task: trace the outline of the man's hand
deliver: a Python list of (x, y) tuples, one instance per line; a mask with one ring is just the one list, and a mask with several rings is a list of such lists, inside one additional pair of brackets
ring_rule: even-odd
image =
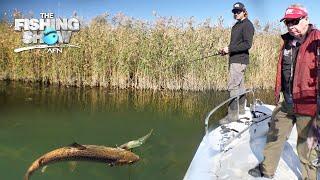
[(224, 56), (225, 55), (229, 53), (229, 48), (227, 47), (222, 48), (224, 49), (219, 50), (219, 53)]
[(224, 53), (227, 54), (229, 53), (229, 49), (228, 46), (224, 48), (223, 49)]

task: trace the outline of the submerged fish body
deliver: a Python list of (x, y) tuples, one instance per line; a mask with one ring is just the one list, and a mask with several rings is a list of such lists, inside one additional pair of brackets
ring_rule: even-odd
[(69, 146), (56, 149), (45, 154), (33, 162), (27, 171), (24, 177), (24, 180), (28, 180), (32, 173), (38, 169), (49, 164), (62, 161), (87, 161), (100, 162), (105, 163), (111, 166), (130, 164), (137, 162), (140, 159), (139, 156), (130, 151), (130, 149), (140, 146), (149, 138), (153, 131), (152, 129), (148, 134), (136, 140), (130, 141), (116, 148), (94, 145), (83, 145), (76, 143), (74, 143)]
[(28, 180), (30, 175), (35, 171), (40, 168), (48, 164), (63, 161), (89, 161), (100, 162), (105, 163), (112, 166), (120, 165), (131, 164), (139, 160), (139, 156), (130, 151), (120, 148), (113, 148), (104, 146), (90, 145), (82, 145), (75, 143), (70, 146), (59, 148), (47, 153), (36, 160), (32, 163), (27, 172), (24, 179)]

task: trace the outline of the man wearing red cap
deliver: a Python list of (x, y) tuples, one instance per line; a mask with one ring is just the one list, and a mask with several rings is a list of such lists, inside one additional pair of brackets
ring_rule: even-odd
[(312, 132), (312, 125), (315, 121), (317, 106), (317, 49), (320, 45), (320, 31), (314, 28), (309, 22), (307, 10), (302, 5), (292, 5), (285, 11), (285, 16), (281, 19), (286, 25), (288, 32), (281, 36), (282, 40), (282, 44), (280, 54), (278, 61), (275, 91), (276, 102), (279, 104), (274, 111), (271, 120), (269, 131), (267, 135), (267, 143), (264, 149), (264, 160), (256, 167), (247, 172), (254, 177), (263, 177), (272, 178), (276, 171), (284, 145), (291, 132), (295, 123), (298, 135), (297, 144), (297, 150), (301, 165), (302, 176), (303, 180), (308, 179), (317, 180), (317, 168), (310, 162), (318, 157), (314, 147), (308, 146), (307, 140), (308, 133)]

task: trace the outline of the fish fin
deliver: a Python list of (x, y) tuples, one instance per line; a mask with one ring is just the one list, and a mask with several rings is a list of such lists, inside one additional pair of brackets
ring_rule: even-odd
[(43, 174), (46, 170), (48, 166), (46, 165), (42, 167), (41, 171)]
[(68, 146), (76, 148), (80, 150), (82, 150), (86, 149), (86, 147), (82, 145), (75, 142), (70, 145)]
[(69, 164), (69, 170), (72, 172), (74, 172), (76, 168), (77, 164), (77, 162), (75, 161), (70, 161)]

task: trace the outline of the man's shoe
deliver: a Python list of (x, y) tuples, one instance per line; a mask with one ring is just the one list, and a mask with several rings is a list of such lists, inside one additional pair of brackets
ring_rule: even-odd
[(230, 113), (232, 114), (229, 114), (225, 117), (223, 119), (219, 120), (219, 122), (222, 126), (222, 124), (226, 124), (237, 121), (238, 119), (237, 115), (234, 114), (234, 113)]
[(219, 124), (221, 125), (230, 123), (227, 117), (228, 116), (224, 117), (223, 119), (219, 120)]
[(263, 177), (263, 174), (260, 169), (260, 165), (257, 166), (253, 168), (248, 171), (248, 174), (254, 177)]
[(260, 166), (260, 164), (258, 165), (254, 168), (249, 170), (248, 173), (250, 175), (254, 177), (263, 177), (271, 179), (274, 177), (272, 176), (270, 176), (262, 173)]

